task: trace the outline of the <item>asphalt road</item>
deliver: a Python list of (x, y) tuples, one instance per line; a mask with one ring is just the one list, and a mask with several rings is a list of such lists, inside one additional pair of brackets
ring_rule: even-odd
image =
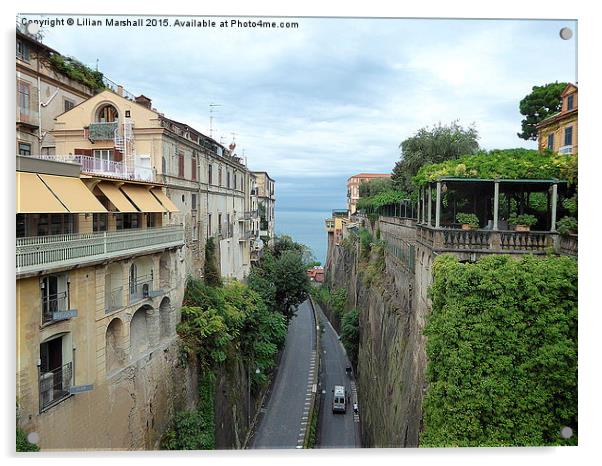
[[(320, 448), (348, 448), (361, 447), (359, 416), (353, 414), (353, 403), (357, 401), (357, 395), (355, 391), (355, 383), (352, 377), (347, 376), (345, 369), (351, 366), (345, 350), (337, 334), (320, 308), (316, 303), (316, 311), (320, 325), (325, 330), (321, 335), (321, 359), (320, 378), (322, 393), (319, 426), (319, 438), (316, 446)], [(345, 414), (332, 412), (333, 392), (334, 385), (344, 385), (351, 399)]]
[(304, 433), (307, 428), (307, 415), (309, 408), (308, 395), (311, 391), (314, 379), (315, 351), (313, 350), (315, 338), (315, 327), (310, 303), (306, 301), (299, 306), (295, 317), (290, 322), (284, 350), (281, 361), (264, 414), (261, 418), (253, 439), (251, 443), (251, 448), (296, 448), (303, 444)]

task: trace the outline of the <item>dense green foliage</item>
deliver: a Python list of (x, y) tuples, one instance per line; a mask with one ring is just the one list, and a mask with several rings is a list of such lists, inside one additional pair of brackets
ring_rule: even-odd
[(442, 177), (474, 178), (489, 179), (549, 179), (554, 178), (563, 179), (563, 174), (567, 174), (573, 170), (574, 164), (573, 156), (565, 154), (556, 154), (525, 149), (508, 149), (502, 150), (482, 151), (475, 155), (462, 156), (458, 159), (422, 167), (414, 178), (417, 185), (423, 186)]
[(393, 183), (391, 178), (383, 178), (375, 178), (361, 183), (359, 187), (359, 194), (360, 198), (364, 198), (374, 196), (382, 192), (394, 190)]
[[(506, 255), (487, 256), (476, 263), (460, 263), (455, 257), (444, 255), (436, 258), (431, 292), (432, 310), (426, 325), (428, 367), (427, 372), (428, 390), (423, 404), (424, 426), (420, 441), (422, 446), (436, 447), (453, 446), (516, 446), (577, 444), (577, 261), (568, 257), (549, 256), (542, 258), (525, 256), (518, 260)], [(566, 441), (558, 435), (564, 426), (570, 426), (576, 434)]]
[(544, 119), (560, 111), (562, 103), (561, 94), (568, 83), (561, 83), (555, 82), (540, 86), (533, 86), (532, 92), (521, 100), (519, 105), (520, 113), (525, 116), (521, 123), (522, 132), (516, 134), (521, 138), (527, 140), (536, 140), (538, 132), (536, 126)]
[(215, 238), (209, 237), (206, 242), (205, 247), (205, 253), (204, 274), (205, 282), (212, 286), (221, 286), (221, 279), (216, 250)]
[(424, 165), (433, 164), (456, 159), (462, 155), (476, 153), (479, 148), (477, 131), (474, 127), (464, 128), (455, 121), (448, 125), (439, 124), (435, 126), (422, 128), (413, 136), (405, 140), (400, 144), (401, 152), (401, 158), (395, 165), (392, 175), (393, 182), (397, 190), (408, 192), (415, 191), (416, 187), (414, 177)]
[(357, 203), (357, 208), (369, 211), (373, 211), (381, 207), (392, 204), (397, 204), (406, 199), (410, 199), (411, 195), (403, 191), (397, 191), (390, 189), (369, 197), (361, 197)]
[(36, 444), (30, 443), (27, 439), (27, 434), (21, 429), (18, 426), (16, 429), (16, 452), (37, 452), (41, 450)]
[(306, 273), (307, 265), (313, 261), (311, 253), (306, 246), (295, 242), (287, 236), (276, 238), (274, 247), (265, 251), (259, 263), (253, 267), (248, 279), (248, 285), (260, 295), (268, 307), (281, 313), (289, 320), (293, 315), (296, 307), (307, 299), (310, 289), (310, 281)]
[(176, 413), (172, 428), (161, 438), (161, 449), (170, 450), (201, 450), (214, 449), (215, 443), (214, 430), (214, 375), (210, 372), (206, 372), (199, 382), (199, 403), (196, 410), (188, 411), (181, 411)]
[(359, 311), (357, 308), (349, 311), (343, 315), (341, 322), (341, 340), (346, 350), (348, 356), (354, 365), (357, 365), (360, 335), (359, 332)]
[(94, 70), (83, 64), (74, 58), (62, 56), (62, 55), (56, 53), (51, 55), (49, 60), (52, 67), (68, 76), (68, 77), (97, 91), (103, 90), (105, 86), (103, 82), (103, 73)]

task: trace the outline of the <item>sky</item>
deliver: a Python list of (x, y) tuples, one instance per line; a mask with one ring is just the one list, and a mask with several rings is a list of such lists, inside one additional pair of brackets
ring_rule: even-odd
[[(325, 210), (346, 207), (346, 178), (358, 172), (389, 173), (399, 157), (399, 143), (423, 127), (457, 120), (465, 126), (474, 124), (480, 136), (479, 143), (485, 149), (519, 147), (536, 148), (535, 142), (518, 139), (521, 117), (517, 104), (533, 87), (553, 81), (576, 81), (576, 21), (563, 20), (479, 20), (288, 18), (299, 23), (298, 29), (139, 27), (130, 28), (61, 26), (44, 28), (44, 43), (93, 67), (98, 63), (101, 72), (136, 95), (142, 93), (151, 98), (155, 107), (169, 117), (209, 134), (209, 104), (215, 104), (213, 136), (227, 145), (235, 134), (239, 156), (243, 150), (251, 170), (266, 170), (276, 181), (277, 210)], [(575, 34), (571, 40), (561, 40), (559, 30), (567, 25)]]

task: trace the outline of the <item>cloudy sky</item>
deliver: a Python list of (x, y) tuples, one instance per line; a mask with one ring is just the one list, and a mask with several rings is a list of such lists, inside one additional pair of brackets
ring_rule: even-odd
[(153, 99), (153, 106), (170, 117), (187, 123), (209, 134), (209, 103), (221, 104), (214, 115), (214, 138), (228, 144), (235, 132), (240, 154), (243, 148), (251, 169), (266, 170), (277, 180), (278, 209), (327, 209), (345, 207), (346, 179), (356, 172), (389, 172), (399, 156), (398, 144), (424, 126), (458, 119), (462, 125), (476, 124), (483, 148), (535, 147), (534, 143), (517, 138), (521, 119), (517, 105), (533, 86), (555, 81), (576, 81), (575, 37), (567, 42), (559, 38), (559, 30), (566, 25), (576, 30), (574, 21), (529, 20), (341, 19), (297, 18), (298, 29), (202, 28), (90, 28), (71, 26), (44, 28), (44, 42), (64, 54), (74, 56), (92, 67), (98, 62), (101, 72), (136, 95), (143, 93)]

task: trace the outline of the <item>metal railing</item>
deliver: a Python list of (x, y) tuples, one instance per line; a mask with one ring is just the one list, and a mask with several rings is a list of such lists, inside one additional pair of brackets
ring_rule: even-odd
[(72, 362), (68, 363), (50, 371), (40, 371), (39, 375), (40, 411), (44, 410), (70, 395), (70, 389), (72, 382), (73, 371), (72, 370)]
[(177, 247), (184, 244), (184, 230), (182, 225), (173, 225), (152, 228), (77, 234), (68, 234), (34, 237), (16, 238), (16, 269), (17, 275), (51, 269), (55, 267), (78, 265), (99, 260), (104, 260), (126, 254), (145, 252), (171, 247)]
[(105, 297), (105, 313), (109, 313), (114, 311), (123, 307), (123, 287), (118, 287), (111, 290), (107, 290)]
[(156, 180), (155, 171), (151, 168), (134, 164), (132, 169), (128, 169), (127, 164), (123, 162), (102, 159), (91, 156), (83, 155), (42, 154), (36, 154), (29, 156), (38, 159), (56, 161), (66, 163), (72, 163), (81, 165), (81, 171), (84, 173), (101, 175), (133, 180), (154, 182)]
[(151, 273), (143, 276), (137, 277), (136, 282), (130, 282), (129, 287), (129, 303), (131, 304), (139, 301), (143, 299), (150, 298), (152, 294), (153, 290), (153, 276), (152, 271)]
[(42, 297), (42, 324), (49, 323), (58, 320), (63, 320), (61, 319), (55, 319), (55, 313), (57, 312), (66, 311), (68, 308), (68, 295), (66, 291), (64, 292), (55, 294)]

